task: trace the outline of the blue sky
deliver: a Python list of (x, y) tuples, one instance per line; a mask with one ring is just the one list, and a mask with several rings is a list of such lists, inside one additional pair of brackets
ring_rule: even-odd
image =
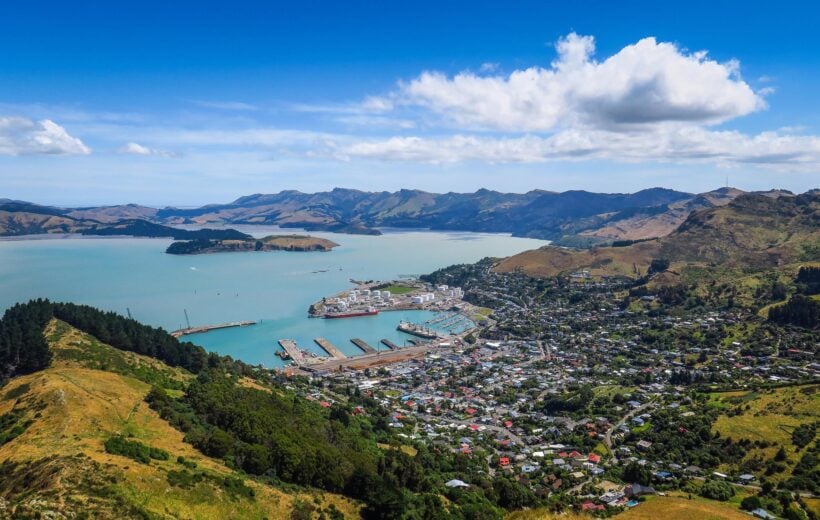
[(797, 192), (820, 186), (820, 37), (820, 4), (813, 2), (712, 2), (661, 5), (657, 2), (332, 2), (141, 2), (116, 7), (87, 2), (10, 2), (0, 5), (0, 144), (0, 196), (57, 204), (145, 203), (190, 205), (230, 200), (243, 194), (294, 189), (317, 191), (339, 186), (376, 190), (405, 187), (441, 191), (473, 191), (481, 187), (508, 191), (585, 189), (595, 191), (633, 191), (655, 185), (700, 192), (729, 183), (744, 189), (786, 188)]

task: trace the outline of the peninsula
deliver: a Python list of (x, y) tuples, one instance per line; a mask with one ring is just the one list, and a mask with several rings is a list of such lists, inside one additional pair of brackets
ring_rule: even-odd
[(330, 251), (339, 245), (333, 241), (308, 235), (297, 235), (273, 235), (258, 239), (249, 238), (245, 239), (228, 239), (222, 240), (200, 239), (173, 242), (166, 250), (167, 254), (185, 255), (227, 252), (266, 251), (287, 251), (310, 252), (318, 251), (323, 252)]

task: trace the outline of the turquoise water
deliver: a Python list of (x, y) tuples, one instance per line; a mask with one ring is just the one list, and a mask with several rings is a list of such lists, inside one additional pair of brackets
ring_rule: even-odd
[[(282, 363), (275, 355), (277, 338), (295, 338), (301, 347), (322, 353), (312, 340), (324, 335), (344, 352), (354, 354), (360, 352), (348, 339), (359, 336), (374, 347), (384, 337), (402, 345), (406, 336), (394, 330), (399, 320), (425, 321), (427, 314), (382, 313), (375, 317), (338, 320), (307, 319), (307, 307), (314, 301), (350, 287), (349, 279), (388, 279), (403, 275), (422, 274), (455, 263), (473, 262), (487, 256), (505, 256), (546, 244), (542, 241), (491, 234), (387, 230), (383, 236), (360, 236), (313, 233), (341, 244), (329, 253), (264, 252), (230, 253), (195, 256), (174, 256), (163, 253), (170, 239), (140, 239), (124, 238), (96, 239), (80, 238), (0, 241), (0, 312), (15, 303), (38, 297), (82, 303), (125, 314), (128, 308), (135, 319), (171, 330), (185, 325), (183, 309), (187, 309), (192, 326), (246, 320), (263, 320), (259, 325), (189, 336), (188, 339), (209, 349), (256, 364), (279, 367)], [(277, 228), (249, 227), (240, 229), (258, 236), (280, 232)]]

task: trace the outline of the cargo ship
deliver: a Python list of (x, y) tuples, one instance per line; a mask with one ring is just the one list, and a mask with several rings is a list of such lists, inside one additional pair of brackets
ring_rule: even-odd
[(400, 322), (396, 330), (425, 339), (436, 339), (440, 336), (438, 333), (430, 329), (412, 323), (404, 322)]
[(326, 313), (324, 315), (324, 319), (333, 319), (348, 318), (368, 316), (373, 316), (379, 314), (379, 310), (372, 308), (368, 308), (367, 310)]

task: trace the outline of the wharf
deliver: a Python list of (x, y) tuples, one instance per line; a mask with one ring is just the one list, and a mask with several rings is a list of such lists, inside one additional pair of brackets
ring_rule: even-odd
[(387, 339), (383, 339), (382, 338), (381, 343), (386, 346), (391, 350), (399, 350), (399, 348), (396, 344), (391, 341)]
[(354, 338), (350, 340), (354, 344), (367, 354), (376, 353), (378, 351), (368, 344), (363, 340), (358, 338)]
[(314, 339), (315, 343), (328, 353), (333, 359), (345, 359), (347, 356), (338, 349), (338, 348), (325, 338), (320, 337)]
[(295, 341), (291, 339), (281, 339), (277, 341), (284, 350), (288, 356), (297, 366), (301, 366), (306, 364), (305, 356), (301, 350), (297, 346)]
[(251, 326), (257, 323), (254, 321), (241, 321), (239, 322), (234, 322), (212, 325), (207, 325), (195, 327), (191, 327), (177, 330), (170, 332), (170, 335), (177, 338), (190, 334), (203, 333), (215, 330), (229, 328)]

